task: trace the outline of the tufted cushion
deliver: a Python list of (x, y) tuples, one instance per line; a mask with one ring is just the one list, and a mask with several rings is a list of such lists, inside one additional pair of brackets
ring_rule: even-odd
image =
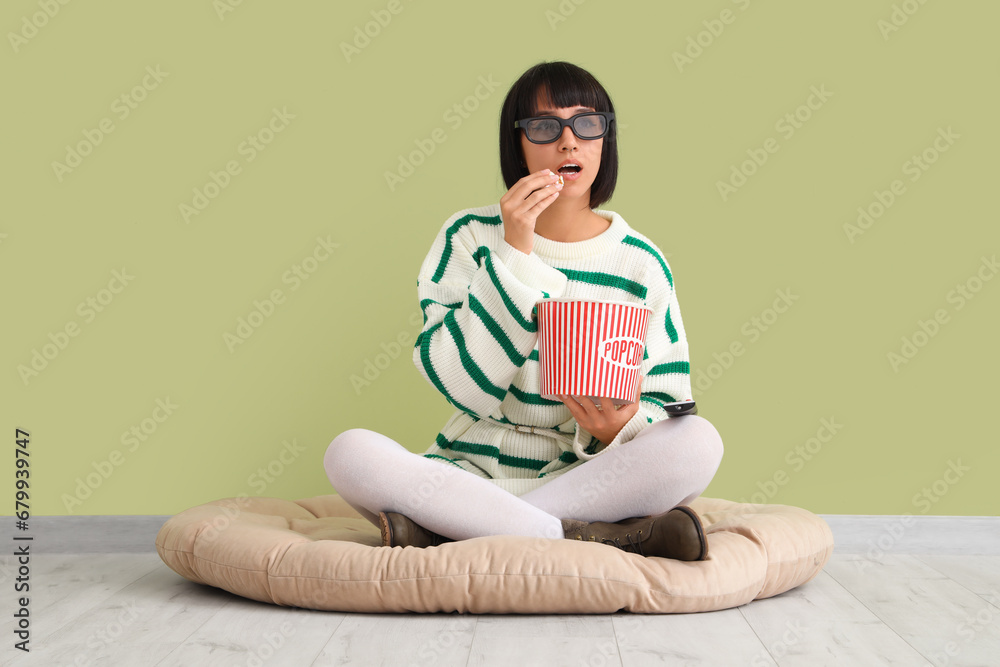
[(257, 601), (312, 609), (353, 612), (570, 613), (670, 613), (720, 610), (779, 594), (811, 580), (826, 563), (834, 549), (832, 531), (822, 518), (802, 508), (775, 504), (750, 504), (700, 497), (689, 505), (703, 520), (709, 545), (708, 560), (689, 562), (637, 555), (609, 545), (572, 540), (506, 536), (490, 536), (445, 543), (436, 547), (382, 547), (379, 530), (361, 516), (336, 493), (292, 501), (266, 497), (227, 498), (196, 506), (171, 517), (159, 530), (155, 543), (160, 557), (173, 571), (194, 582), (214, 586)]

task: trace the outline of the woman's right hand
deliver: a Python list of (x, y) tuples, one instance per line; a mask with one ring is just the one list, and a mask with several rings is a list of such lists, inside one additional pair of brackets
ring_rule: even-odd
[(500, 200), (501, 213), (504, 229), (504, 237), (506, 242), (525, 254), (531, 254), (533, 247), (535, 226), (538, 215), (548, 207), (557, 197), (562, 187), (558, 182), (558, 175), (547, 168), (519, 179)]

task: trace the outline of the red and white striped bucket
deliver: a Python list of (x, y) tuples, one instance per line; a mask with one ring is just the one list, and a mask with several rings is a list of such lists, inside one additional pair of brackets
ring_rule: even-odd
[(564, 299), (545, 299), (537, 303), (540, 371), (540, 396), (557, 400), (557, 394), (591, 397), (598, 406), (602, 397), (610, 398), (615, 405), (630, 404), (639, 400), (637, 394), (639, 370), (644, 354), (647, 325), (651, 309), (643, 305), (627, 302), (595, 301)]

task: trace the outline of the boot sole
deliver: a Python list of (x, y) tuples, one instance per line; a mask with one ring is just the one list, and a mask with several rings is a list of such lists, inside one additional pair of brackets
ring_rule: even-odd
[(380, 529), (383, 546), (393, 546), (392, 541), (392, 531), (390, 523), (385, 513), (380, 511), (379, 515)]
[[(434, 534), (418, 525), (404, 515), (392, 512), (379, 512), (379, 520), (383, 546), (393, 547), (398, 546), (404, 547), (413, 546), (419, 548), (423, 548), (436, 545), (437, 541), (453, 541)], [(391, 520), (388, 514), (394, 514)]]

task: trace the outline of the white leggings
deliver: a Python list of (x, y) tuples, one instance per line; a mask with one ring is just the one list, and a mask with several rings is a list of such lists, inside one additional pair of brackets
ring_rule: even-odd
[(399, 512), (429, 530), (455, 540), (494, 535), (564, 538), (561, 519), (614, 522), (627, 518), (656, 515), (694, 500), (706, 489), (720, 465), (724, 450), (721, 436), (709, 421), (695, 414), (661, 420), (645, 428), (631, 440), (584, 463), (519, 497), (464, 469), (411, 452), (396, 441), (371, 430), (357, 428), (344, 431), (331, 442), (324, 456), (324, 467), (334, 489), (363, 516), (377, 526), (379, 511)]

